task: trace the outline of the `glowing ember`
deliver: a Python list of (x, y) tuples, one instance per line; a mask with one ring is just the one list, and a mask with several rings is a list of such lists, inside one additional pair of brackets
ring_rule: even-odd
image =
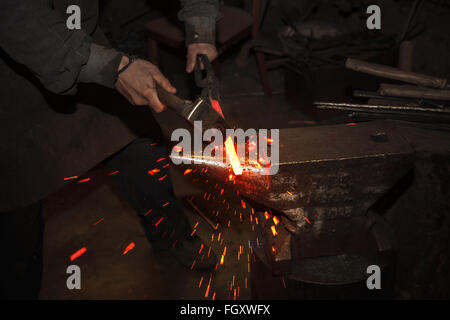
[(210, 287), (212, 276), (211, 275), (209, 281), (205, 294), (205, 296), (203, 297), (207, 298), (209, 294)]
[(192, 169), (186, 169), (184, 173), (184, 175), (186, 175), (192, 172)]
[(211, 102), (212, 106), (217, 113), (224, 119), (225, 119), (221, 109), (220, 105), (218, 101), (214, 99), (211, 99)]
[(64, 181), (76, 179), (80, 178), (77, 176), (71, 176), (73, 177), (68, 177), (64, 178)]
[(274, 224), (277, 225), (278, 225), (280, 221), (279, 221), (277, 217), (274, 216), (273, 219)]
[(130, 250), (132, 250), (135, 246), (134, 242), (131, 242), (125, 249), (123, 253), (123, 255), (127, 254)]
[(170, 202), (167, 202), (163, 205), (161, 206), (164, 207), (170, 204)]
[(155, 168), (155, 169), (148, 171), (148, 174), (153, 175), (161, 171), (160, 170), (160, 169)]
[(160, 181), (164, 180), (167, 176), (168, 175), (164, 175), (164, 176), (157, 179)]
[(164, 158), (159, 158), (159, 160), (158, 158), (156, 162), (160, 162), (166, 159)]
[(119, 170), (115, 171), (107, 174), (109, 175), (113, 175), (119, 172)]
[(84, 247), (82, 248), (74, 253), (74, 254), (71, 255), (70, 260), (73, 261), (79, 257), (87, 251), (88, 250)]
[(227, 247), (225, 245), (223, 253), (220, 260), (220, 265), (223, 265), (224, 261), (224, 258), (226, 254)]
[(310, 225), (311, 223), (307, 217), (304, 217), (305, 221), (306, 220)]
[(277, 230), (276, 232), (276, 227), (275, 226), (271, 226), (271, 230), (273, 234), (273, 235), (275, 238), (278, 234)]
[(242, 200), (241, 201), (242, 206), (245, 210), (246, 207), (246, 203)]
[(87, 182), (91, 180), (90, 178), (86, 178), (86, 179), (81, 180), (76, 183), (82, 183)]
[(104, 220), (104, 218), (101, 218), (101, 219), (97, 221), (94, 223), (93, 222), (93, 226), (95, 226)]
[(161, 218), (155, 223), (155, 227), (157, 227), (161, 222), (164, 218), (163, 216), (162, 218)]
[(235, 175), (241, 175), (243, 170), (235, 150), (233, 141), (232, 141), (231, 137), (228, 137), (225, 143), (226, 153), (228, 159), (232, 167), (233, 171)]
[(173, 147), (173, 150), (176, 152), (180, 152), (184, 149), (180, 146), (177, 145)]
[(270, 219), (270, 216), (268, 212), (266, 210), (264, 213), (264, 216), (266, 220)]

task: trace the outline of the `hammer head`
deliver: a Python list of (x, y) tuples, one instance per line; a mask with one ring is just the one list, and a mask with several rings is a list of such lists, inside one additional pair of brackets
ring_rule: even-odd
[(203, 130), (214, 128), (219, 130), (224, 133), (226, 128), (232, 128), (224, 119), (222, 114), (217, 111), (216, 110), (208, 99), (200, 97), (195, 102), (186, 101), (181, 108), (177, 109), (181, 111), (178, 113), (192, 125), (194, 124), (194, 121), (202, 121), (202, 126)]

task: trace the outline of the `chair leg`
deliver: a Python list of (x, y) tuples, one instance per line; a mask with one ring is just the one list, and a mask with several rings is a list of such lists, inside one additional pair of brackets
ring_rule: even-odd
[(260, 52), (256, 52), (256, 57), (259, 70), (261, 78), (263, 89), (266, 95), (270, 98), (272, 97), (272, 91), (270, 85), (265, 58), (264, 56), (265, 55)]
[(152, 63), (157, 66), (158, 64), (158, 43), (154, 40), (150, 38), (148, 38), (147, 41), (147, 54), (150, 61)]

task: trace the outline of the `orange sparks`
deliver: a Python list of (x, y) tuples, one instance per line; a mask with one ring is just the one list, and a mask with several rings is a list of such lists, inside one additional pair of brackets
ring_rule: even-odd
[(161, 206), (164, 207), (170, 204), (170, 202), (167, 202), (163, 205)]
[(278, 234), (277, 230), (276, 232), (276, 227), (272, 225), (271, 227), (271, 231), (272, 231), (274, 237), (276, 237)]
[(148, 174), (153, 175), (161, 171), (160, 170), (160, 169), (155, 168), (155, 169), (148, 171)]
[(64, 181), (76, 179), (80, 178), (77, 176), (71, 176), (73, 177), (68, 177), (64, 178)]
[(207, 298), (209, 294), (210, 287), (212, 276), (210, 276), (210, 277), (207, 288), (205, 294), (205, 298)]
[(245, 210), (246, 207), (246, 203), (242, 200), (241, 201), (242, 206)]
[(192, 172), (192, 169), (186, 169), (184, 173), (184, 175), (186, 175)]
[(160, 181), (164, 180), (167, 176), (167, 174), (162, 177), (158, 178), (159, 182)]
[(164, 218), (165, 217), (163, 217), (159, 219), (158, 222), (155, 223), (155, 227), (157, 227)]
[(305, 221), (306, 220), (310, 225), (311, 223), (307, 217), (304, 217)]
[(73, 254), (71, 255), (70, 260), (73, 261), (79, 257), (87, 251), (88, 250), (84, 247), (80, 249)]
[(177, 145), (173, 147), (173, 150), (176, 152), (180, 152), (184, 149), (180, 146)]
[(270, 138), (265, 137), (265, 139), (268, 143), (272, 143), (274, 140)]
[(97, 221), (94, 223), (93, 222), (93, 226), (95, 226), (104, 220), (104, 218), (101, 218), (101, 219)]
[(227, 247), (225, 245), (223, 253), (220, 260), (220, 265), (223, 265), (224, 261), (224, 258), (226, 254)]
[(235, 175), (241, 175), (243, 171), (243, 169), (241, 165), (235, 150), (233, 140), (229, 137), (228, 137), (225, 143), (226, 151), (226, 155), (232, 167), (233, 171)]
[(153, 210), (151, 209), (147, 211), (144, 215), (145, 216), (146, 216)]
[(157, 161), (157, 163), (162, 161), (166, 159), (167, 158), (160, 158), (158, 159), (157, 159), (156, 163)]
[(107, 174), (109, 175), (113, 175), (119, 172), (119, 170), (115, 171)]
[(220, 105), (218, 101), (214, 99), (210, 99), (211, 101), (212, 106), (217, 113), (224, 119), (225, 119), (221, 109)]
[(198, 288), (200, 288), (203, 280), (203, 276), (202, 276), (199, 283)]
[(86, 178), (86, 179), (81, 180), (76, 183), (82, 183), (87, 182), (91, 180), (90, 178)]
[(273, 219), (274, 224), (277, 225), (278, 225), (280, 221), (279, 220), (278, 218), (274, 216)]
[(135, 247), (135, 243), (133, 242), (131, 242), (125, 249), (123, 252), (123, 255), (127, 254), (127, 253)]
[(289, 191), (287, 191), (285, 192), (292, 196), (293, 194)]
[(220, 194), (221, 196), (223, 194), (224, 190), (225, 189), (221, 189)]
[(264, 216), (266, 220), (270, 219), (270, 216), (268, 212), (266, 210), (264, 213)]
[(198, 254), (200, 254), (204, 247), (204, 246), (203, 242), (200, 246), (200, 250), (199, 250)]

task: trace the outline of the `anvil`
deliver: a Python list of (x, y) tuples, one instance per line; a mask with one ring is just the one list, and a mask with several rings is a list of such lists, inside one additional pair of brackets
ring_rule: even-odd
[[(392, 243), (382, 219), (373, 208), (385, 195), (389, 194), (396, 185), (413, 167), (413, 149), (395, 130), (392, 123), (381, 121), (354, 124), (280, 129), (279, 172), (271, 177), (252, 173), (236, 176), (233, 182), (239, 193), (261, 207), (261, 211), (268, 209), (280, 218), (281, 222), (277, 227), (278, 234), (275, 238), (271, 232), (269, 220), (262, 231), (265, 241), (265, 250), (274, 270), (288, 273), (293, 262), (308, 257), (314, 257), (356, 253), (373, 253), (392, 250)], [(229, 167), (211, 165), (208, 169), (209, 177), (224, 182), (229, 173)]]

